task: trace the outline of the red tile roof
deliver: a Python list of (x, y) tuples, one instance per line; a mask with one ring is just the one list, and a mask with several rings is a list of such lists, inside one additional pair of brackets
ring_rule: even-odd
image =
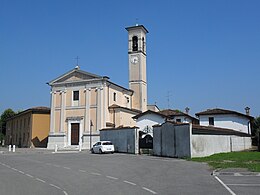
[(230, 110), (220, 109), (221, 108), (216, 108), (214, 109), (208, 109), (208, 110), (197, 113), (195, 115), (199, 117), (201, 115), (223, 115), (232, 114), (245, 117), (251, 119), (253, 119), (253, 117), (245, 114)]

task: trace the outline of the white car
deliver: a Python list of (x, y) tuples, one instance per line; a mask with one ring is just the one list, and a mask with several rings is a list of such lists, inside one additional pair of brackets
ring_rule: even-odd
[(114, 153), (114, 146), (111, 141), (100, 141), (96, 143), (95, 143), (91, 149), (91, 152), (94, 153)]

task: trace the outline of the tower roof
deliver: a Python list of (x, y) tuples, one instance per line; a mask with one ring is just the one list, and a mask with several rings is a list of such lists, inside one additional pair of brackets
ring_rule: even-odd
[(142, 25), (136, 25), (138, 26), (133, 26), (125, 28), (127, 31), (132, 30), (138, 29), (142, 29), (145, 33), (148, 33), (148, 30)]

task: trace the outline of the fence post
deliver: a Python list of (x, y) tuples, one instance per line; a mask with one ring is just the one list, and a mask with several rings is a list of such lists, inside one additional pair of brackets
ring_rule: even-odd
[(230, 135), (230, 152), (232, 152), (232, 137)]
[(9, 147), (9, 152), (11, 152), (11, 147), (13, 146), (9, 145), (8, 149)]
[(56, 143), (55, 146), (55, 154), (58, 150), (58, 147)]
[(15, 152), (15, 150), (16, 146), (14, 144), (13, 146), (13, 152)]

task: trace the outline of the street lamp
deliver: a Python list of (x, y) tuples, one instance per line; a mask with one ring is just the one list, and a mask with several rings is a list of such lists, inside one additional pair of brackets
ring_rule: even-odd
[(93, 123), (91, 119), (90, 122), (90, 150), (92, 146), (92, 133)]

